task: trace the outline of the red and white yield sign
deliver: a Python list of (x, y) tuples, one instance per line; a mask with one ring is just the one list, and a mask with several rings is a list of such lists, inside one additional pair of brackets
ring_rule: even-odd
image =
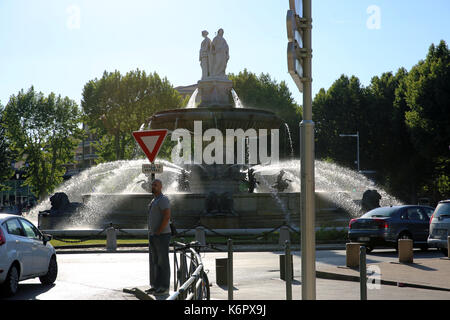
[(133, 132), (133, 136), (143, 151), (152, 164), (156, 158), (163, 143), (168, 133), (168, 129), (158, 129), (160, 130), (137, 131)]

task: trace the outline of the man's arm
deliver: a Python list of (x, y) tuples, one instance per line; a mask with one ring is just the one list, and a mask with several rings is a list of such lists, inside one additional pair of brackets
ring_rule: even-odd
[(159, 228), (156, 233), (156, 235), (160, 235), (161, 233), (165, 228), (168, 224), (170, 219), (171, 213), (170, 208), (168, 208), (161, 211), (163, 216), (161, 224)]

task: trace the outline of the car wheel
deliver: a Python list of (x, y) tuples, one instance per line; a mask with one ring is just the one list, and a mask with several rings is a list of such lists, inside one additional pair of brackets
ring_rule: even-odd
[(423, 252), (427, 252), (429, 248), (428, 245), (424, 245), (420, 247), (420, 250)]
[(54, 283), (57, 277), (58, 269), (56, 258), (55, 256), (52, 256), (51, 260), (50, 258), (49, 266), (47, 274), (41, 277), (39, 277), (40, 281), (43, 285), (50, 285)]
[(8, 272), (6, 279), (2, 286), (3, 292), (7, 297), (10, 297), (16, 294), (18, 290), (19, 276), (19, 272), (16, 266), (14, 265), (13, 265)]

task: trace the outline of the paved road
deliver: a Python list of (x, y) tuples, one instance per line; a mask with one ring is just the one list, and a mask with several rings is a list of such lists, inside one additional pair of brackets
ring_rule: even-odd
[[(51, 287), (42, 287), (38, 279), (28, 280), (20, 284), (19, 294), (13, 298), (17, 300), (37, 299), (42, 300), (135, 300), (134, 296), (122, 292), (122, 288), (139, 287), (145, 287), (148, 283), (148, 253), (92, 253), (88, 254), (58, 254), (59, 275), (55, 285)], [(247, 299), (254, 300), (281, 300), (285, 298), (285, 282), (279, 279), (279, 252), (240, 252), (234, 253), (235, 283), (235, 300)], [(369, 290), (368, 299), (450, 299), (450, 293), (430, 290), (383, 286), (378, 290)], [(317, 279), (317, 298), (334, 300), (347, 299), (359, 299), (359, 284), (343, 281)], [(202, 255), (205, 267), (209, 272), (209, 279), (212, 284), (210, 296), (214, 299), (227, 299), (227, 289), (217, 286), (215, 279), (215, 259), (227, 257), (227, 253), (207, 253)], [(337, 250), (333, 251), (317, 251), (317, 265), (340, 266), (345, 265), (345, 251)], [(299, 252), (294, 252), (294, 274), (293, 299), (301, 299), (300, 267), (301, 263)], [(394, 250), (380, 250), (368, 255), (368, 264), (380, 262), (398, 261)], [(415, 257), (434, 259), (441, 257), (440, 253), (433, 251), (422, 253), (416, 250)]]

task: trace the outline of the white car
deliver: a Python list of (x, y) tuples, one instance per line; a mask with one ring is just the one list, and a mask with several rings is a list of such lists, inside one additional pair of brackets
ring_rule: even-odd
[(52, 236), (42, 234), (32, 223), (25, 218), (9, 214), (0, 214), (0, 291), (7, 296), (12, 296), (17, 292), (19, 281), (28, 279), (38, 277), (43, 285), (49, 285), (54, 283), (57, 277), (58, 269), (55, 250), (49, 242)]
[(450, 250), (448, 247), (448, 236), (450, 236), (450, 200), (446, 200), (440, 201), (433, 214), (430, 221), (430, 230), (428, 239), (428, 243), (429, 247), (434, 247), (440, 249), (445, 256), (448, 256), (448, 250)]

